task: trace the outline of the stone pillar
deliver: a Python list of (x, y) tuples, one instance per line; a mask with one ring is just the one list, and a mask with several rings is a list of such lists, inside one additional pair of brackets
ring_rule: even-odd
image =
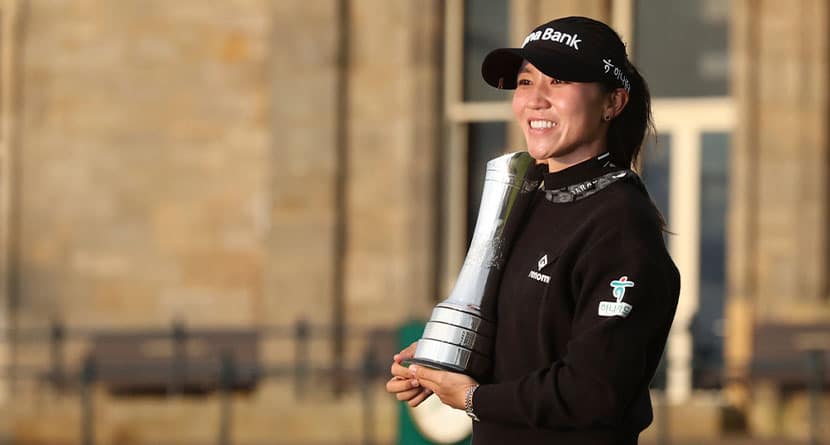
[(437, 164), (439, 127), (441, 120), (439, 95), (440, 27), (443, 4), (435, 0), (415, 2), (404, 0), (363, 0), (351, 2), (351, 40), (348, 119), (348, 164), (338, 167), (346, 169), (349, 180), (347, 197), (348, 243), (345, 273), (346, 315), (349, 322), (359, 324), (396, 324), (409, 317), (425, 318), (436, 300), (434, 261), (436, 256)]
[(759, 197), (756, 186), (758, 125), (757, 121), (758, 61), (758, 10), (750, 6), (750, 1), (733, 1), (731, 34), (732, 90), (738, 116), (732, 140), (729, 191), (730, 212), (727, 217), (727, 293), (725, 305), (724, 358), (726, 383), (725, 394), (731, 405), (745, 409), (749, 400), (748, 387), (743, 383), (748, 374), (751, 356), (754, 303), (757, 298), (757, 252), (756, 245), (758, 225), (757, 212)]
[(828, 108), (828, 4), (823, 0), (802, 0), (786, 4), (770, 1), (747, 3), (747, 9), (754, 8), (757, 19), (757, 61), (747, 68), (755, 72), (757, 90), (739, 100), (753, 100), (756, 108), (746, 123), (757, 127), (748, 129), (757, 135), (754, 153), (757, 170), (751, 173), (758, 194), (757, 221), (758, 312), (761, 319), (782, 317), (810, 318), (820, 313), (828, 316), (827, 293), (828, 206), (830, 195), (827, 179), (829, 163), (826, 125), (830, 116)]
[[(828, 230), (830, 155), (826, 127), (830, 115), (828, 94), (828, 4), (820, 0), (802, 0), (784, 3), (771, 1), (733, 0), (732, 52), (734, 64), (732, 85), (739, 115), (732, 151), (728, 248), (728, 270), (729, 290), (726, 315), (726, 362), (728, 375), (734, 378), (745, 378), (752, 353), (752, 325), (769, 321), (830, 320), (828, 300)], [(733, 404), (743, 406), (747, 400), (747, 388), (734, 382), (729, 384), (727, 394)]]
[(288, 0), (272, 3), (274, 33), (271, 40), (273, 58), (270, 71), (272, 86), (271, 144), (272, 150), (271, 182), (272, 198), (270, 217), (273, 222), (268, 243), (269, 253), (266, 300), (267, 319), (272, 323), (283, 325), (293, 323), (301, 318), (317, 324), (331, 322), (334, 285), (334, 269), (339, 259), (335, 251), (336, 189), (337, 169), (343, 167), (336, 164), (338, 143), (336, 130), (344, 116), (339, 116), (337, 108), (338, 89), (338, 12), (336, 0), (314, 1)]
[[(16, 123), (15, 114), (18, 96), (17, 91), (18, 84), (17, 73), (19, 66), (18, 38), (19, 24), (19, 3), (14, 0), (0, 1), (0, 370), (5, 371), (10, 363), (12, 350), (11, 343), (13, 339), (9, 334), (12, 325), (9, 311), (13, 289), (10, 274), (13, 270), (11, 265), (14, 241), (14, 227), (15, 219), (13, 215), (16, 171), (15, 173)], [(0, 407), (7, 403), (10, 389), (7, 379), (1, 379), (0, 384)]]
[[(269, 281), (269, 318), (287, 324), (301, 317), (327, 324), (336, 316), (352, 326), (395, 325), (410, 317), (426, 317), (435, 300), (436, 181), (439, 121), (440, 2), (363, 0), (339, 2), (285, 1), (275, 6), (276, 56), (274, 63), (274, 192)], [(338, 41), (338, 26), (346, 26), (348, 42)], [(342, 314), (332, 314), (338, 305)]]

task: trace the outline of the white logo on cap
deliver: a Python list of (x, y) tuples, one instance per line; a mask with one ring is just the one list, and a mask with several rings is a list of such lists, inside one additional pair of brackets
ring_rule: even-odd
[(526, 46), (528, 43), (539, 40), (547, 40), (559, 43), (574, 48), (575, 50), (579, 50), (578, 44), (583, 41), (579, 39), (578, 34), (570, 34), (558, 31), (553, 28), (548, 27), (543, 31), (535, 31), (528, 35), (523, 42), (522, 47)]
[(630, 91), (630, 83), (629, 81), (621, 69), (615, 66), (610, 59), (602, 59), (604, 66), (604, 71), (606, 74), (611, 73), (611, 68), (613, 68), (612, 74), (616, 79), (620, 81), (626, 90)]

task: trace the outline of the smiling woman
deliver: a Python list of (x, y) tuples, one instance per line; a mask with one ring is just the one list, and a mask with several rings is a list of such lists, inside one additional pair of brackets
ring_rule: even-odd
[(497, 286), (481, 303), (482, 317), (496, 322), (491, 372), (478, 381), (467, 375), (403, 363), (414, 356), (414, 344), (394, 357), (387, 390), (414, 407), (433, 395), (446, 405), (465, 411), (474, 422), (473, 445), (514, 443), (531, 444), (561, 443), (603, 445), (636, 445), (639, 433), (653, 421), (648, 385), (655, 372), (674, 316), (679, 294), (679, 274), (665, 247), (663, 237), (663, 222), (640, 178), (630, 169), (651, 126), (650, 97), (644, 80), (628, 60), (622, 40), (606, 24), (584, 17), (566, 17), (541, 25), (528, 34), (521, 48), (501, 48), (488, 53), (481, 67), (484, 80), (495, 88), (514, 89), (513, 112), (545, 184), (534, 195), (511, 247)]

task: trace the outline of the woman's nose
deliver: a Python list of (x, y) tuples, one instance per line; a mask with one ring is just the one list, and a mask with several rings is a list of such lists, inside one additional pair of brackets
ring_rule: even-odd
[(535, 109), (541, 109), (548, 108), (550, 105), (546, 92), (539, 86), (534, 86), (528, 99), (528, 107)]

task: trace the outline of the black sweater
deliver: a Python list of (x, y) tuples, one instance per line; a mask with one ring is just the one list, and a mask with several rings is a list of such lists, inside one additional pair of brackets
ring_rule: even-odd
[[(678, 301), (679, 274), (665, 248), (660, 218), (639, 179), (630, 172), (630, 177), (615, 182), (592, 195), (570, 202), (555, 202), (542, 190), (536, 192), (527, 217), (513, 243), (496, 296), (482, 305), (497, 322), (493, 373), (474, 393), (473, 409), (481, 422), (474, 422), (473, 445), (506, 444), (635, 444), (639, 433), (653, 420), (648, 388), (662, 353)], [(545, 190), (558, 189), (621, 170), (595, 158), (553, 174), (545, 174)]]

